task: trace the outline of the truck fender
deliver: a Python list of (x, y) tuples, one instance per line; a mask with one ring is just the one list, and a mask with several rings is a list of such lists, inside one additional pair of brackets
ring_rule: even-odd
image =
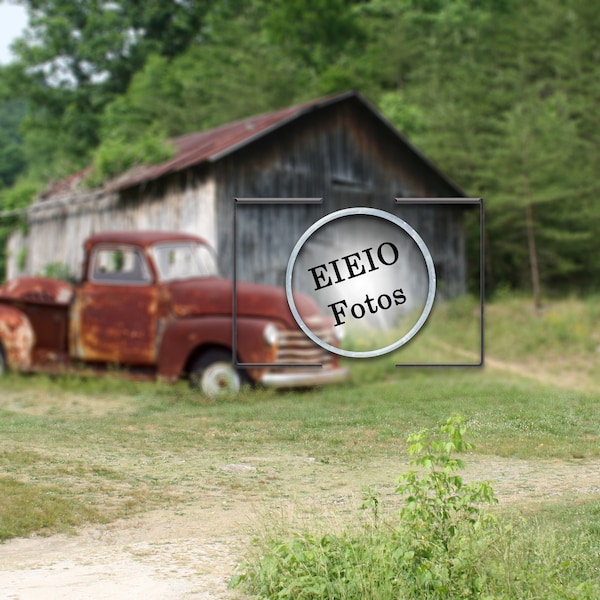
[[(230, 349), (232, 342), (232, 317), (224, 316), (215, 317), (214, 316), (183, 319), (172, 321), (167, 327), (162, 338), (158, 354), (158, 375), (167, 379), (175, 379), (183, 375), (187, 364), (195, 355), (198, 349), (214, 347)], [(266, 363), (273, 362), (275, 357), (272, 350), (265, 345), (262, 334), (266, 324), (273, 321), (264, 319), (248, 318), (242, 317), (237, 320), (238, 331), (237, 342), (237, 357), (243, 362)], [(251, 370), (247, 373), (252, 379), (255, 371)]]
[(34, 331), (26, 315), (13, 307), (0, 305), (0, 344), (2, 352), (8, 368), (16, 370), (28, 370), (31, 366), (31, 361), (32, 351), (35, 341)]

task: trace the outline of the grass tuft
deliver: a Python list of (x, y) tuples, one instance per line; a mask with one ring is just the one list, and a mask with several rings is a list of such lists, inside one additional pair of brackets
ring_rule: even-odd
[(45, 532), (51, 533), (70, 530), (74, 527), (87, 522), (100, 522), (102, 518), (99, 512), (77, 500), (60, 488), (52, 486), (29, 483), (25, 483), (9, 477), (0, 479), (0, 540), (27, 535), (33, 530), (41, 534)]

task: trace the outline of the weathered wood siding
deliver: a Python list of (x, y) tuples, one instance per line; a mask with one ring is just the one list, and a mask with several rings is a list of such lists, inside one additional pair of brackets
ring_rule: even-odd
[[(58, 203), (56, 199), (46, 206), (41, 201), (29, 215), (29, 232), (27, 238), (27, 258), (25, 270), (20, 274), (42, 274), (49, 263), (61, 263), (67, 265), (74, 276), (79, 276), (83, 257), (83, 241), (93, 233), (111, 230), (174, 230), (201, 235), (214, 245), (216, 241), (215, 189), (214, 178), (205, 172), (201, 175), (187, 174), (170, 178), (168, 181), (122, 193), (88, 193), (64, 198), (64, 202)], [(18, 273), (16, 252), (10, 259), (10, 274)]]
[(10, 280), (26, 274), (26, 263), (28, 254), (27, 237), (23, 231), (19, 230), (14, 230), (8, 238), (6, 252), (7, 257), (6, 262), (6, 279)]
[(395, 197), (448, 197), (456, 194), (445, 180), (431, 171), (383, 124), (358, 104), (349, 102), (341, 106), (327, 108), (294, 121), (215, 165), (218, 221), (218, 250), (225, 272), (231, 276), (233, 268), (233, 205), (235, 197), (272, 198), (324, 197), (322, 206), (298, 205), (266, 205), (238, 206), (237, 241), (238, 278), (283, 286), (288, 257), (296, 242), (308, 226), (325, 214), (344, 208), (359, 206), (375, 207), (400, 216), (416, 229), (430, 249), (436, 266), (440, 292), (447, 297), (465, 292), (466, 273), (462, 209), (450, 206), (395, 206)]

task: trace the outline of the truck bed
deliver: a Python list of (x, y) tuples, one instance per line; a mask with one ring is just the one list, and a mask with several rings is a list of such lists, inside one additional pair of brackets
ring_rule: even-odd
[(73, 297), (73, 286), (66, 282), (40, 277), (26, 277), (10, 281), (0, 287), (0, 304), (8, 305), (22, 312), (29, 320), (35, 335), (35, 344), (33, 350), (33, 362), (60, 361), (68, 358), (68, 337), (70, 304)]

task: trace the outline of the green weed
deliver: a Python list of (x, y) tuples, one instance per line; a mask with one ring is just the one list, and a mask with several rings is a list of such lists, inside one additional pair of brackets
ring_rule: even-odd
[[(279, 532), (278, 536), (258, 540), (256, 553), (242, 567), (231, 583), (258, 598), (284, 600), (413, 600), (561, 598), (592, 600), (600, 593), (598, 578), (598, 532), (576, 540), (558, 535), (548, 536), (548, 528), (535, 528), (535, 522), (523, 520), (517, 522), (483, 508), (496, 502), (492, 488), (486, 483), (466, 484), (457, 472), (464, 464), (454, 454), (472, 447), (463, 439), (466, 429), (461, 418), (451, 417), (444, 425), (412, 434), (408, 439), (412, 470), (400, 477), (397, 492), (403, 497), (403, 506), (393, 520), (382, 520), (379, 515), (379, 497), (371, 490), (367, 491), (363, 507), (372, 510), (373, 519), (361, 527), (349, 527), (341, 533)], [(595, 559), (589, 560), (590, 548), (595, 548)], [(578, 566), (581, 559), (587, 561), (584, 569)]]

